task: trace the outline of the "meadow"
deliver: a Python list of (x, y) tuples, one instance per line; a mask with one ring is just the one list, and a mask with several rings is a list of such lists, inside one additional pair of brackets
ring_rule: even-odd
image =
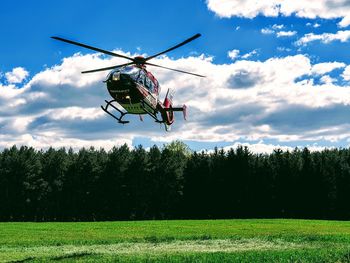
[(303, 220), (281, 219), (241, 219), (239, 220), (193, 220), (147, 221), (89, 222), (32, 223), (28, 222), (8, 223), (0, 223), (0, 262), (44, 262), (48, 261), (75, 262), (92, 262), (96, 261), (111, 262), (267, 262), (350, 262), (350, 222), (344, 221)]

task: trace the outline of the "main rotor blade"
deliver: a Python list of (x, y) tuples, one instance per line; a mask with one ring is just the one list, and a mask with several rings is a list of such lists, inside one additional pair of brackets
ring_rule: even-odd
[(54, 36), (50, 38), (52, 38), (56, 40), (62, 41), (67, 43), (83, 47), (89, 49), (99, 52), (109, 55), (113, 56), (118, 57), (124, 58), (129, 60), (134, 61), (134, 59), (126, 56), (114, 53), (109, 51), (94, 47), (77, 42), (70, 40)]
[(205, 76), (189, 72), (175, 69), (170, 68), (154, 64), (146, 62), (145, 64), (148, 65), (162, 68), (178, 72), (182, 73), (189, 74), (200, 77), (205, 77)]
[(166, 53), (182, 46), (192, 41), (201, 36), (201, 34), (197, 33), (197, 34), (182, 42), (181, 43), (166, 50), (156, 54), (149, 57), (145, 58), (145, 61), (147, 61), (158, 56)]
[(91, 73), (101, 71), (109, 70), (125, 66), (134, 64), (134, 62), (129, 62), (131, 63), (127, 63), (119, 65), (108, 67), (102, 68), (91, 70), (89, 70), (81, 72), (81, 73), (85, 74), (86, 73)]

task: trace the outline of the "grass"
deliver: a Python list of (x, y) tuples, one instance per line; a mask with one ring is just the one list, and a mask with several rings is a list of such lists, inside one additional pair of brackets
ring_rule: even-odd
[(155, 221), (109, 222), (57, 223), (0, 223), (0, 262), (45, 262), (49, 261), (70, 262), (93, 262), (97, 261), (110, 262), (350, 262), (350, 222), (336, 221), (306, 220), (287, 220), (283, 219), (263, 220), (249, 219), (245, 220), (189, 220)]

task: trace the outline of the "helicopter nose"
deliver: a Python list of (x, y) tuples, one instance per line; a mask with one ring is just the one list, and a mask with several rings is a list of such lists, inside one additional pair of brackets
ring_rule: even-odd
[(106, 81), (107, 87), (113, 98), (116, 94), (127, 93), (131, 92), (135, 88), (135, 84), (131, 77), (127, 74), (122, 73), (118, 72), (113, 72), (110, 76), (108, 80)]

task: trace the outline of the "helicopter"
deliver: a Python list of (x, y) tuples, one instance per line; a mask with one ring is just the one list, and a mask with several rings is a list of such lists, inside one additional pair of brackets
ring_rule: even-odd
[[(151, 72), (146, 69), (146, 65), (165, 69), (200, 77), (206, 77), (202, 75), (177, 69), (170, 68), (148, 62), (150, 60), (180, 47), (192, 41), (202, 35), (198, 33), (176, 45), (156, 54), (146, 57), (140, 56), (130, 57), (105, 50), (74, 41), (55, 36), (50, 37), (54, 39), (116, 57), (127, 59), (129, 62), (118, 65), (90, 70), (82, 71), (83, 74), (109, 70), (106, 80), (102, 81), (106, 84), (109, 93), (112, 98), (111, 100), (105, 100), (105, 106), (101, 106), (102, 110), (122, 124), (130, 123), (122, 118), (127, 114), (136, 114), (140, 116), (140, 120), (143, 120), (142, 115), (147, 114), (153, 118), (158, 123), (164, 124), (166, 131), (170, 131), (171, 126), (174, 122), (174, 112), (182, 112), (185, 120), (186, 120), (187, 109), (186, 105), (179, 107), (173, 107), (173, 97), (172, 92), (168, 89), (164, 100), (162, 103), (159, 97), (160, 91), (160, 86), (158, 81)], [(115, 112), (120, 114), (117, 116)]]

